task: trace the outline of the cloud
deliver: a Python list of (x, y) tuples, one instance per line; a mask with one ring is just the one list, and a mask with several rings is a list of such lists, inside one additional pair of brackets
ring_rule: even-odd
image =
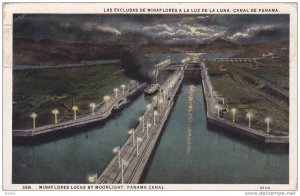
[(82, 24), (81, 29), (84, 31), (97, 31), (101, 32), (114, 34), (117, 35), (121, 35), (121, 32), (118, 30), (114, 28), (107, 26), (100, 25), (96, 23), (91, 22), (87, 22)]
[(166, 31), (170, 32), (174, 30), (174, 29), (170, 27), (166, 24), (156, 24), (158, 25), (151, 26), (147, 26), (143, 28), (145, 31), (149, 31), (147, 30), (151, 31), (156, 32)]
[[(289, 15), (172, 15), (103, 15), (99, 14), (89, 15), (63, 15), (47, 14), (43, 15), (37, 14), (23, 14), (21, 15), (14, 15), (14, 37), (19, 37), (35, 39), (53, 39), (71, 42), (108, 42), (120, 40), (125, 44), (135, 39), (146, 43), (148, 40), (170, 42), (178, 41), (182, 42), (185, 40), (188, 42), (205, 43), (220, 38), (225, 38), (232, 41), (239, 42), (268, 41), (288, 40), (289, 24)], [(123, 39), (116, 39), (117, 35)]]
[[(265, 39), (269, 39), (277, 37), (279, 39), (280, 39), (286, 34), (287, 30), (281, 28), (281, 27), (273, 25), (265, 25), (261, 26), (253, 26), (234, 33), (234, 34), (231, 35), (227, 37), (230, 40), (235, 41), (239, 41), (244, 42), (248, 40), (252, 40), (259, 39), (257, 40)], [(285, 36), (288, 37), (288, 35)]]

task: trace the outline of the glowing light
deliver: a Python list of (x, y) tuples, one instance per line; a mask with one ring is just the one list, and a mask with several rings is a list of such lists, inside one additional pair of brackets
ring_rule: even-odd
[(220, 117), (220, 111), (221, 107), (219, 105), (215, 105), (215, 107), (217, 110), (218, 117)]
[(124, 184), (124, 167), (127, 167), (128, 166), (128, 162), (123, 159), (122, 158), (121, 165), (121, 183)]
[(104, 96), (104, 101), (107, 101), (111, 98), (109, 96)]
[(52, 114), (54, 114), (55, 118), (55, 124), (57, 124), (57, 115), (59, 114), (59, 110), (55, 109), (52, 110)]
[(231, 111), (233, 116), (233, 120), (231, 121), (235, 122), (235, 120), (236, 108), (232, 108)]
[(89, 175), (88, 180), (90, 183), (95, 183), (95, 181), (96, 181), (94, 176), (90, 176)]
[(271, 118), (269, 117), (268, 116), (265, 120), (265, 121), (267, 124), (267, 133), (271, 132), (270, 131), (270, 124)]
[(125, 87), (126, 87), (123, 83), (121, 86), (123, 95), (124, 95)]
[(79, 108), (75, 105), (72, 107), (72, 109), (74, 112), (74, 120), (76, 120), (77, 116), (76, 117), (76, 113)]
[(106, 97), (105, 95), (103, 99), (106, 104), (106, 106), (108, 106), (108, 102), (110, 99), (110, 97), (106, 95)]
[(116, 98), (117, 100), (119, 90), (120, 89), (116, 88), (113, 90), (115, 93)]
[(146, 108), (147, 106), (147, 109), (149, 109), (151, 108), (151, 104), (147, 104)]
[(248, 111), (247, 115), (246, 115), (249, 120), (249, 122), (248, 127), (251, 128), (251, 118), (252, 114), (249, 112)]
[(142, 117), (139, 117), (139, 121), (142, 122), (142, 129), (144, 133), (144, 123), (145, 125), (144, 120), (144, 116), (140, 116)]
[(147, 134), (146, 132), (147, 136), (147, 140), (149, 136), (149, 128), (151, 127), (151, 123), (147, 123), (147, 130), (146, 128)]
[(139, 143), (140, 143), (144, 140), (140, 137), (135, 138), (137, 139), (137, 143), (136, 154), (138, 158), (139, 155)]
[(34, 119), (35, 118), (37, 117), (37, 114), (35, 113), (33, 113), (29, 116)]
[(54, 114), (59, 114), (59, 110), (55, 109), (53, 109), (52, 112)]
[(30, 116), (33, 120), (33, 129), (37, 128), (36, 127), (35, 123), (36, 125), (35, 120), (37, 116), (37, 114), (36, 113), (32, 113)]
[(94, 117), (94, 110), (96, 106), (96, 104), (94, 103), (90, 103), (89, 106), (92, 110), (92, 114)]
[(160, 104), (163, 103), (163, 99), (160, 99), (159, 102)]
[(162, 109), (163, 99), (159, 99), (159, 102), (160, 106), (159, 104), (160, 108), (160, 111), (162, 111)]
[(154, 125), (156, 125), (156, 115), (158, 115), (158, 113), (155, 109), (154, 114)]

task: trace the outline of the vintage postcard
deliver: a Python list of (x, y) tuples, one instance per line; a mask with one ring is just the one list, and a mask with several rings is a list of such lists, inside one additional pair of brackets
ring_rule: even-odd
[(297, 190), (297, 37), (297, 3), (3, 3), (3, 187), (4, 191), (25, 190), (41, 190), (45, 191), (70, 190), (222, 190), (289, 191)]

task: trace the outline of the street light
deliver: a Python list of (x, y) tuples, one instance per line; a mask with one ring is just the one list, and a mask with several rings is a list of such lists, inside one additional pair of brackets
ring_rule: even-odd
[(233, 108), (231, 109), (233, 117), (232, 122), (235, 122), (235, 118), (236, 108)]
[(146, 105), (146, 108), (145, 117), (146, 115), (151, 108), (152, 105), (150, 103)]
[(97, 172), (96, 174), (88, 176), (88, 182), (91, 183), (97, 183), (97, 179), (98, 177)]
[(124, 166), (127, 167), (128, 166), (128, 162), (123, 159), (121, 161), (122, 165), (121, 163), (121, 183), (124, 184)]
[(129, 135), (132, 135), (132, 144), (134, 147), (135, 143), (135, 130), (134, 129), (130, 129), (128, 132)]
[(74, 120), (76, 120), (77, 116), (76, 117), (76, 113), (79, 108), (75, 105), (72, 107), (72, 109), (74, 112)]
[(121, 157), (120, 152), (120, 150), (121, 152), (120, 147), (114, 147), (112, 151), (114, 154), (118, 154), (118, 163), (119, 169), (121, 167), (121, 163), (120, 158)]
[(156, 115), (158, 115), (158, 113), (155, 109), (154, 114), (154, 125), (156, 125), (156, 117), (155, 119)]
[(148, 135), (149, 129), (151, 126), (151, 124), (149, 123), (147, 123), (147, 129), (146, 130), (147, 134), (147, 138), (148, 140)]
[(163, 99), (160, 99), (159, 102), (160, 107), (160, 111), (162, 111), (162, 109)]
[(54, 114), (55, 118), (55, 124), (57, 124), (57, 115), (59, 114), (59, 110), (55, 109), (52, 110), (52, 114)]
[(268, 116), (265, 120), (265, 121), (267, 124), (267, 133), (271, 132), (270, 131), (270, 129), (269, 124), (271, 120)]
[(113, 90), (115, 92), (116, 98), (117, 100), (119, 90), (120, 89), (116, 88)]
[(35, 124), (35, 120), (37, 116), (37, 114), (36, 113), (32, 113), (30, 116), (33, 120), (33, 129), (37, 128), (36, 127)]
[(251, 113), (249, 111), (247, 114), (247, 119), (248, 117), (249, 121), (248, 127), (252, 128), (251, 127)]
[(220, 105), (216, 105), (215, 107), (217, 110), (218, 117), (220, 118)]
[(123, 83), (121, 86), (123, 95), (124, 95), (125, 91), (125, 85)]
[(152, 106), (149, 102), (149, 104), (147, 104), (146, 109), (147, 107), (147, 111), (145, 112), (149, 112), (148, 111), (151, 107)]
[(140, 117), (139, 118), (140, 123), (142, 120), (142, 125), (143, 129), (142, 129), (144, 133), (144, 116), (142, 116)]
[(103, 99), (106, 104), (107, 108), (108, 106), (108, 102), (110, 98), (110, 97), (106, 95), (106, 97), (105, 95)]
[(137, 149), (136, 154), (138, 158), (139, 154), (139, 143), (140, 143), (144, 140), (140, 137), (138, 137), (136, 138), (137, 142), (136, 140), (137, 144), (137, 148), (135, 149)]
[(94, 110), (96, 106), (96, 104), (94, 103), (90, 103), (89, 106), (92, 110), (92, 114), (94, 117)]
[(157, 98), (156, 94), (153, 98), (153, 99), (156, 103), (157, 100)]

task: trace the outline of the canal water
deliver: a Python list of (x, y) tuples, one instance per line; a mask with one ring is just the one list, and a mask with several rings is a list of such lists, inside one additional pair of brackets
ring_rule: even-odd
[[(258, 143), (247, 138), (239, 138), (216, 128), (207, 129), (204, 101), (201, 85), (185, 84), (182, 89), (175, 104), (149, 167), (143, 178), (143, 183), (256, 183), (261, 184), (268, 183), (288, 183), (288, 148), (281, 146), (270, 146)], [(83, 131), (76, 134), (38, 144), (13, 146), (13, 183), (86, 183), (86, 177), (96, 173), (100, 174), (113, 157), (112, 148), (123, 144), (128, 137), (127, 131), (131, 128), (136, 126), (138, 117), (145, 111), (146, 102), (143, 96), (140, 96), (113, 118), (107, 121), (104, 125), (93, 128), (87, 132)]]
[(208, 129), (207, 126), (203, 93), (201, 85), (190, 85), (184, 85), (171, 114), (151, 163), (144, 177), (143, 183), (211, 183), (215, 184), (222, 183), (256, 183), (261, 184), (284, 183), (288, 183), (289, 162), (288, 149), (282, 146), (271, 146), (251, 141), (247, 138), (242, 138), (234, 136), (216, 128)]
[(13, 146), (13, 183), (87, 183), (87, 176), (93, 175), (97, 172), (99, 176), (113, 157), (112, 151), (113, 147), (122, 145), (126, 140), (128, 136), (128, 130), (137, 126), (139, 116), (143, 114), (146, 108), (146, 102), (143, 96), (140, 96), (129, 105), (121, 110), (114, 118), (110, 119), (104, 124), (87, 131), (79, 132), (76, 134), (39, 144)]

